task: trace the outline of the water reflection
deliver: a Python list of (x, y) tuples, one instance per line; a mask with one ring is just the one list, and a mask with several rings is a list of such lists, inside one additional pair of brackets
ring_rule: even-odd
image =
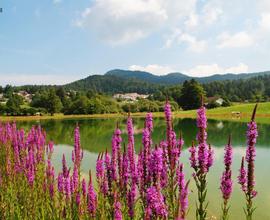
[[(110, 148), (110, 144), (112, 133), (115, 128), (117, 122), (119, 122), (121, 130), (125, 131), (125, 119), (77, 119), (75, 120), (70, 119), (66, 120), (44, 120), (40, 122), (41, 126), (46, 130), (48, 139), (53, 140), (57, 144), (73, 145), (73, 131), (76, 124), (78, 122), (80, 126), (81, 139), (83, 148), (93, 152), (98, 152), (103, 151), (107, 148)], [(208, 142), (217, 147), (223, 147), (227, 140), (229, 134), (232, 134), (233, 144), (239, 146), (245, 146), (246, 138), (246, 130), (247, 128), (246, 123), (225, 121), (208, 120)], [(176, 119), (174, 122), (174, 128), (177, 134), (181, 131), (185, 140), (185, 147), (189, 146), (196, 136), (197, 129), (196, 126), (196, 121), (193, 119)], [(257, 147), (270, 147), (270, 136), (268, 131), (270, 131), (270, 125), (264, 124), (258, 124), (259, 135)], [(166, 134), (165, 127), (165, 123), (163, 118), (156, 118), (154, 121), (154, 126), (153, 141), (156, 143), (165, 138)], [(135, 118), (134, 123), (136, 134), (135, 133), (136, 149), (138, 150), (141, 145), (141, 134), (144, 123), (144, 120), (139, 118)], [(18, 122), (18, 126), (27, 128), (28, 129), (34, 124), (38, 124), (39, 122), (29, 122)], [(123, 132), (124, 141), (127, 142), (126, 133)]]

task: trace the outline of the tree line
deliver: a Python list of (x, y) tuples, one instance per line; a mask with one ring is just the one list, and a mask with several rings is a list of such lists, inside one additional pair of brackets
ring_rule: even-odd
[[(140, 99), (134, 102), (129, 102), (122, 100), (116, 100), (112, 98), (112, 94), (108, 91), (115, 91), (109, 87), (113, 86), (107, 82), (106, 89), (107, 93), (95, 88), (88, 90), (80, 89), (75, 91), (76, 85), (73, 90), (67, 86), (34, 86), (30, 85), (17, 87), (13, 87), (9, 85), (0, 88), (0, 94), (2, 94), (0, 109), (0, 114), (21, 115), (33, 115), (38, 113), (43, 114), (52, 114), (60, 112), (66, 114), (93, 114), (116, 113), (131, 111), (131, 112), (158, 111), (162, 111), (163, 105), (166, 99), (170, 100), (174, 110), (181, 108), (182, 110), (196, 109), (201, 105), (201, 96), (207, 101), (206, 97), (212, 97), (216, 96), (221, 97), (224, 101), (224, 106), (230, 105), (230, 102), (256, 102), (269, 101), (270, 93), (270, 76), (266, 75), (247, 79), (218, 81), (202, 84), (193, 79), (185, 82), (183, 84), (171, 86), (157, 85), (151, 87), (149, 83), (144, 85), (148, 85), (139, 91), (136, 90), (139, 84), (135, 84), (127, 89), (128, 92), (136, 92), (151, 95), (146, 99)], [(31, 103), (24, 102), (26, 101), (16, 93), (22, 90), (33, 95)], [(209, 108), (219, 106), (215, 103), (208, 103)], [(127, 86), (130, 84), (124, 84)]]

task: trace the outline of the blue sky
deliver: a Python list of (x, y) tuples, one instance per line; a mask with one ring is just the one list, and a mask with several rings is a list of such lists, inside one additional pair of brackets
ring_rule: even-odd
[(28, 84), (62, 84), (94, 74), (102, 74), (111, 69), (118, 68), (136, 70), (145, 70), (159, 75), (177, 71), (193, 76), (203, 76), (228, 72), (237, 73), (270, 70), (270, 0), (237, 0), (233, 1), (215, 0), (94, 0), (90, 1), (82, 0), (0, 0), (1, 11), (0, 16), (0, 85), (11, 84), (15, 85)]

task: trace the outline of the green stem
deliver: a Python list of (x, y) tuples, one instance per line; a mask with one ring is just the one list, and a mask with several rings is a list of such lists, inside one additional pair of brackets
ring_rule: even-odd
[(199, 176), (196, 184), (198, 189), (198, 197), (199, 207), (197, 207), (196, 216), (197, 219), (200, 220), (205, 220), (206, 218), (207, 213), (206, 209), (205, 200), (207, 191), (206, 190), (206, 184), (205, 175), (201, 174)]

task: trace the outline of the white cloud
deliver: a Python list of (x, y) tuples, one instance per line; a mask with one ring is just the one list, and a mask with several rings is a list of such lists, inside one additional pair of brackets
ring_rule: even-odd
[(210, 25), (216, 22), (223, 13), (223, 11), (220, 7), (216, 6), (213, 2), (210, 2), (204, 6), (202, 10), (202, 20), (205, 24)]
[(75, 74), (71, 75), (65, 75), (65, 77), (64, 78), (62, 74), (28, 74), (10, 73), (1, 73), (0, 75), (0, 79), (1, 85), (5, 85), (9, 84), (14, 85), (29, 85), (29, 84), (46, 85), (50, 84), (57, 85), (61, 85), (72, 82), (73, 81), (78, 80), (77, 76)]
[(258, 8), (258, 10), (263, 13), (266, 13), (270, 11), (270, 1), (268, 0), (257, 0), (257, 3), (256, 1)]
[(165, 43), (164, 48), (169, 48), (174, 44), (185, 44), (187, 45), (187, 49), (192, 52), (199, 53), (204, 52), (207, 47), (207, 41), (203, 40), (199, 40), (194, 36), (186, 33), (182, 33), (180, 29), (175, 29), (172, 33), (167, 39)]
[(191, 13), (189, 16), (188, 20), (185, 21), (185, 26), (189, 29), (196, 27), (198, 24), (198, 20), (199, 16), (195, 13)]
[(157, 75), (164, 75), (172, 72), (176, 72), (171, 67), (167, 66), (163, 66), (155, 64), (151, 64), (146, 66), (135, 65), (131, 65), (129, 68), (129, 70), (134, 70), (132, 71), (136, 70), (149, 72)]
[(261, 16), (260, 23), (259, 21), (259, 26), (264, 30), (270, 30), (270, 13), (263, 13)]
[(193, 12), (196, 5), (196, 0), (185, 1), (183, 0), (136, 0), (138, 1), (130, 0), (95, 0), (91, 7), (85, 9), (81, 14), (80, 18), (75, 21), (74, 24), (80, 27), (88, 28), (92, 31), (97, 33), (99, 37), (113, 45), (125, 44), (145, 37), (158, 30), (172, 26), (179, 25), (179, 21), (185, 17), (189, 16), (191, 10)]
[(220, 66), (217, 64), (202, 65), (198, 65), (191, 69), (182, 71), (182, 72), (194, 77), (209, 76), (214, 74), (231, 73), (236, 73), (234, 74), (240, 73), (244, 73), (248, 72), (248, 67), (246, 64), (240, 63), (236, 66), (233, 66), (225, 68)]
[(196, 37), (193, 36), (185, 33), (181, 35), (180, 36), (178, 39), (179, 42), (184, 42), (188, 44), (188, 50), (192, 51), (193, 52), (200, 53), (204, 51), (205, 51), (205, 50), (207, 46), (207, 42), (203, 40), (197, 40)]
[(217, 47), (220, 49), (225, 48), (235, 48), (248, 47), (253, 45), (254, 44), (254, 40), (253, 37), (246, 32), (244, 31), (239, 32), (234, 34), (232, 34), (225, 32), (218, 36), (217, 38), (219, 42)]

